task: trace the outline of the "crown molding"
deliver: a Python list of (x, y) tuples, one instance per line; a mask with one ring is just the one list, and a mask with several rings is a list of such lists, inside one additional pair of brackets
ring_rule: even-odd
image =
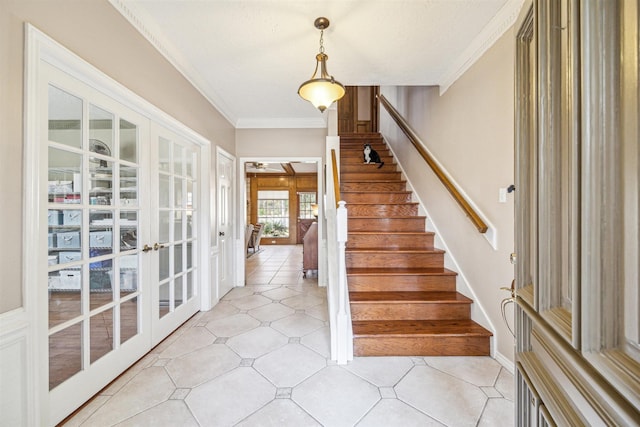
[(467, 48), (462, 53), (442, 75), (439, 79), (439, 93), (442, 95), (507, 31), (515, 22), (518, 16), (525, 0), (508, 0), (504, 5)]
[(327, 128), (327, 122), (326, 117), (323, 115), (315, 119), (305, 118), (284, 118), (262, 119), (239, 119), (236, 124), (236, 129), (259, 129), (257, 128), (283, 129)]
[(236, 115), (231, 113), (229, 108), (221, 97), (217, 96), (214, 91), (191, 65), (185, 60), (181, 56), (176, 50), (172, 48), (170, 43), (160, 37), (161, 31), (155, 28), (151, 28), (142, 22), (154, 22), (150, 19), (146, 19), (147, 17), (143, 10), (139, 9), (134, 5), (129, 4), (124, 0), (109, 0), (110, 4), (147, 40), (221, 115), (235, 127), (238, 121)]

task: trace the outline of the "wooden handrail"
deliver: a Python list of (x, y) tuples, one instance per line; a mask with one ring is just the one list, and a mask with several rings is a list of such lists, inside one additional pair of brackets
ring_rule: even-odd
[(335, 149), (331, 149), (332, 165), (333, 176), (334, 192), (336, 204), (336, 207), (338, 207), (338, 202), (341, 200), (340, 197), (339, 181), (338, 172), (337, 166), (336, 153)]
[(406, 121), (394, 107), (389, 102), (383, 95), (379, 95), (378, 98), (387, 111), (409, 140), (446, 188), (465, 212), (480, 233), (485, 233), (488, 227), (477, 213), (460, 193), (453, 183), (449, 179), (432, 157), (425, 149), (419, 138)]

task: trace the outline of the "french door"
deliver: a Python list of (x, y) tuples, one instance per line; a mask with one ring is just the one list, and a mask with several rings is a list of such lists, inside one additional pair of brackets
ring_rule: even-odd
[(150, 243), (145, 244), (142, 250), (151, 254), (152, 294), (152, 332), (154, 345), (159, 342), (195, 313), (199, 308), (197, 283), (199, 283), (198, 253), (199, 247), (198, 237), (199, 193), (198, 169), (200, 162), (200, 148), (167, 129), (155, 124), (152, 127), (152, 161), (151, 172), (155, 185), (151, 187), (152, 207)]
[(47, 396), (49, 411), (47, 422), (55, 425), (124, 371), (199, 309), (200, 257), (199, 231), (200, 201), (200, 145), (165, 127), (55, 67), (41, 61), (38, 86), (39, 158), (37, 198), (41, 207), (38, 217), (39, 240), (37, 262), (40, 280), (37, 289), (38, 334), (42, 395)]
[(58, 422), (148, 351), (150, 340), (150, 325), (148, 313), (150, 309), (148, 259), (143, 256), (140, 243), (149, 237), (149, 200), (141, 190), (149, 186), (147, 153), (144, 149), (149, 120), (53, 67), (42, 62), (42, 78), (40, 82), (41, 115), (40, 190), (41, 256), (36, 258), (47, 271), (38, 290), (41, 318), (42, 365), (48, 377), (50, 421)]

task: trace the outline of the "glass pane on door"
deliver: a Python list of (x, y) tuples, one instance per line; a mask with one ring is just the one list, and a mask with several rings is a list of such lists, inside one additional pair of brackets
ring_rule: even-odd
[(122, 344), (139, 333), (138, 318), (139, 309), (138, 298), (134, 297), (126, 300), (120, 304), (120, 343)]
[(49, 336), (49, 389), (51, 390), (83, 369), (82, 357), (82, 321), (58, 332), (54, 333)]
[(114, 143), (114, 130), (113, 126), (114, 122), (114, 116), (113, 114), (94, 105), (89, 105), (89, 134), (90, 146), (89, 148), (92, 152), (110, 157), (112, 155)]
[(48, 109), (49, 113), (48, 122), (48, 137), (49, 141), (62, 144), (76, 148), (80, 148), (82, 144), (82, 127), (83, 103), (82, 99), (52, 85), (49, 85), (48, 92)]

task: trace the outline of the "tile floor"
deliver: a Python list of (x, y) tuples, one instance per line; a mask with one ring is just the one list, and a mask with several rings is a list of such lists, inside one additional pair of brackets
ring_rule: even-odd
[(357, 358), (346, 366), (338, 366), (329, 359), (329, 335), (325, 288), (318, 288), (316, 278), (303, 279), (301, 246), (265, 246), (263, 250), (247, 259), (247, 287), (232, 289), (213, 310), (197, 314), (80, 410), (65, 426), (328, 426), (514, 426), (513, 376), (490, 357), (391, 357)]

